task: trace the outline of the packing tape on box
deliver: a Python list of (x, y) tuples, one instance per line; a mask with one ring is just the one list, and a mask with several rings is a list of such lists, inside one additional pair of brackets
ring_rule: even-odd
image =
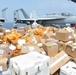
[(68, 28), (64, 28), (69, 32), (70, 32), (72, 31)]
[(48, 33), (47, 32), (47, 31), (48, 30), (44, 31), (44, 34)]
[(44, 32), (45, 35), (48, 31), (50, 27), (47, 27), (45, 31)]
[(73, 41), (67, 41), (69, 42), (65, 43), (67, 45), (73, 43)]
[(38, 47), (42, 47), (42, 43), (38, 43), (37, 45)]
[(72, 51), (76, 50), (76, 43), (73, 43), (72, 46)]
[(67, 54), (65, 54), (56, 61), (52, 64), (51, 63), (50, 68), (52, 68), (53, 67), (66, 57), (67, 57)]
[(57, 43), (51, 43), (51, 46), (53, 46), (57, 45)]

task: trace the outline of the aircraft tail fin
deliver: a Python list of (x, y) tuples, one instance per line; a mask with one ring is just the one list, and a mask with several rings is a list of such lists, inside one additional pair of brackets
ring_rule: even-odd
[(14, 11), (14, 19), (15, 21), (20, 19), (19, 14), (18, 10), (19, 11), (21, 11), (25, 19), (26, 19), (30, 18), (26, 12), (25, 13), (24, 9), (20, 8), (22, 9), (18, 9)]
[(30, 18), (26, 12), (25, 13), (24, 9), (21, 8), (20, 10), (23, 14), (26, 19)]
[(30, 18), (32, 19), (33, 18), (37, 18), (36, 12), (33, 10), (30, 14)]
[(6, 21), (7, 20), (6, 13), (6, 9), (9, 9), (7, 8), (6, 8), (2, 10), (2, 19), (3, 17)]
[(33, 10), (30, 14), (30, 16), (28, 16), (28, 15), (24, 10), (23, 8), (19, 9), (18, 9), (14, 11), (14, 21), (20, 20), (19, 13), (18, 11), (21, 11), (25, 19), (37, 19), (37, 16), (35, 11)]

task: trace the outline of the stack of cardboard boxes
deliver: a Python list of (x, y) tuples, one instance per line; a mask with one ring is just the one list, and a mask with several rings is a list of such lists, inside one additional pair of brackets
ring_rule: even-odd
[[(73, 28), (59, 28), (61, 29), (56, 28), (49, 26), (51, 27), (45, 27), (41, 25), (35, 27), (31, 27), (30, 25), (20, 28), (14, 29), (13, 28), (8, 30), (7, 29), (3, 29), (3, 32), (1, 28), (0, 34), (1, 33), (3, 33), (3, 35), (0, 35), (0, 40), (3, 40), (0, 45), (0, 63), (2, 63), (5, 59), (7, 65), (8, 57), (9, 55), (11, 59), (12, 58), (20, 55), (27, 54), (31, 52), (36, 51), (40, 53), (45, 54), (50, 57), (50, 74), (53, 75), (59, 75), (59, 71), (60, 73), (59, 69), (70, 60), (74, 60), (72, 61), (76, 62), (76, 48), (75, 37), (74, 30), (71, 29)], [(3, 47), (3, 45), (1, 48), (1, 44), (2, 46), (5, 42), (7, 45), (7, 47)], [(5, 67), (8, 67), (5, 64), (4, 62)], [(4, 68), (3, 66), (3, 70), (5, 70)], [(8, 52), (5, 51), (8, 50)], [(3, 49), (4, 48), (6, 49)]]

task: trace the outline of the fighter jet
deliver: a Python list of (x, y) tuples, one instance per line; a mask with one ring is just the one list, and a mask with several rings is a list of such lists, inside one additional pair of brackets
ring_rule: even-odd
[[(20, 8), (22, 9), (15, 10), (14, 13), (14, 17), (15, 23), (19, 23), (32, 24), (34, 21), (35, 19), (37, 23), (42, 25), (46, 26), (54, 24), (64, 25), (68, 24), (72, 25), (76, 24), (76, 16), (69, 14), (65, 14), (63, 13), (58, 15), (56, 14), (49, 14), (45, 17), (39, 17), (35, 15), (37, 14), (33, 13), (35, 12), (31, 13), (31, 16), (27, 16), (29, 15), (23, 10), (25, 9)], [(26, 19), (20, 19), (18, 12), (19, 11), (21, 11), (23, 14), (25, 18)]]

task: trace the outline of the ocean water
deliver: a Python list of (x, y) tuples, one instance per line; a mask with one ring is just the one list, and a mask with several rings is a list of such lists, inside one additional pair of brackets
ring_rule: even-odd
[[(13, 28), (14, 26), (14, 22), (4, 22), (3, 22), (1, 27), (0, 25), (0, 28)], [(26, 26), (26, 24), (17, 23), (17, 27), (22, 27)]]

